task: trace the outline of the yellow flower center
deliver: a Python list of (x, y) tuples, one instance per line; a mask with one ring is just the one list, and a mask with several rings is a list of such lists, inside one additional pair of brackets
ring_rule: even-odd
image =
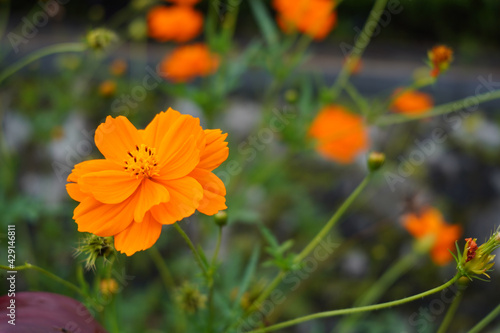
[(135, 146), (136, 149), (128, 152), (129, 158), (124, 162), (125, 164), (124, 169), (137, 178), (143, 178), (145, 177), (150, 178), (154, 176), (159, 174), (158, 165), (155, 155), (156, 152), (154, 148), (149, 148), (146, 144), (141, 144), (141, 146)]

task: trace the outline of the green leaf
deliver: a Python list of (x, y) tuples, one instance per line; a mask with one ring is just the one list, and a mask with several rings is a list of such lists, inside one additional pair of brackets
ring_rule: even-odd
[(278, 45), (278, 34), (276, 26), (274, 23), (274, 21), (268, 12), (261, 0), (253, 0), (248, 2), (251, 8), (260, 30), (266, 41), (268, 45), (272, 47)]
[(242, 281), (238, 289), (238, 293), (234, 301), (234, 307), (240, 302), (243, 295), (249, 287), (251, 281), (255, 274), (256, 269), (260, 253), (260, 247), (255, 247), (252, 253), (248, 264), (246, 268), (243, 276)]

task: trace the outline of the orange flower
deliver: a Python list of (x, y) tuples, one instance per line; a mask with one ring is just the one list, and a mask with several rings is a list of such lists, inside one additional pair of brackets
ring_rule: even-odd
[(335, 4), (333, 0), (297, 0), (293, 1), (287, 0), (273, 0), (273, 7), (278, 11), (277, 21), (281, 29), (287, 33), (297, 30), (308, 35), (317, 40), (325, 38), (336, 24), (337, 18), (335, 10), (334, 12)]
[(163, 6), (158, 6), (151, 9), (148, 14), (148, 32), (149, 36), (163, 42), (171, 40), (178, 42), (185, 42), (190, 40), (197, 36), (201, 31), (203, 24), (203, 15), (189, 6), (173, 6), (169, 7)]
[(163, 76), (176, 82), (183, 82), (188, 81), (197, 76), (206, 76), (215, 72), (219, 64), (218, 56), (210, 52), (210, 51), (206, 45), (199, 43), (198, 44), (188, 45), (179, 47), (166, 57), (164, 59), (160, 65), (160, 71)]
[[(393, 100), (392, 104), (392, 108), (394, 112), (412, 115), (421, 114), (426, 112), (433, 107), (433, 99), (429, 94), (413, 90), (409, 90), (402, 93)], [(399, 94), (402, 88), (400, 88), (395, 91), (395, 95)]]
[(109, 80), (105, 80), (107, 81), (103, 81), (99, 86), (99, 91), (100, 95), (105, 97), (109, 97), (115, 94), (116, 90), (116, 82)]
[(116, 249), (129, 255), (152, 246), (160, 236), (162, 225), (174, 223), (193, 214), (196, 210), (207, 215), (212, 215), (226, 208), (225, 201), (226, 190), (223, 183), (212, 171), (228, 157), (226, 137), (220, 130), (202, 130), (198, 119), (188, 115), (183, 115), (169, 107), (168, 111), (159, 113), (144, 130), (137, 130), (126, 117), (120, 116), (116, 118), (108, 116), (105, 122), (98, 127), (95, 133), (95, 144), (105, 158), (87, 161), (77, 164), (68, 178), (67, 190), (72, 199), (81, 202), (74, 211), (74, 218), (80, 232), (89, 232), (102, 237), (114, 236), (114, 244)]
[(362, 117), (351, 113), (342, 106), (333, 105), (322, 108), (311, 125), (308, 135), (317, 140), (317, 144), (316, 148), (318, 152), (326, 157), (341, 163), (351, 163), (358, 153), (366, 149), (368, 145), (368, 141), (367, 130), (364, 125)]
[(431, 250), (431, 256), (434, 262), (439, 265), (444, 265), (451, 261), (453, 257), (449, 251), (455, 249), (455, 241), (460, 237), (462, 230), (459, 225), (448, 225), (444, 220), (442, 215), (436, 208), (428, 207), (422, 211), (420, 215), (414, 214), (409, 214), (404, 217), (403, 222), (405, 227), (412, 235), (418, 239), (430, 236), (433, 236), (433, 244)]
[(168, 2), (174, 3), (180, 5), (187, 5), (191, 6), (196, 4), (201, 0), (165, 0)]
[(448, 47), (443, 45), (439, 45), (434, 47), (431, 51), (428, 52), (428, 56), (432, 66), (432, 69), (430, 74), (432, 77), (436, 77), (442, 72), (447, 70), (450, 64), (453, 59), (453, 50)]
[(125, 60), (121, 59), (116, 59), (111, 63), (110, 68), (110, 73), (116, 76), (120, 76), (124, 74), (127, 69), (127, 63)]

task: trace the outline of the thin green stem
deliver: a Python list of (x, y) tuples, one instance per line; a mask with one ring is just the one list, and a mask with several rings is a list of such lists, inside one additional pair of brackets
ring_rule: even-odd
[[(329, 233), (332, 228), (339, 220), (345, 212), (368, 184), (371, 178), (372, 174), (368, 174), (358, 186), (336, 211), (325, 225), (311, 241), (294, 259), (294, 263), (298, 264), (314, 250), (318, 246), (325, 236)], [(282, 281), (286, 274), (285, 270), (281, 270), (271, 283), (268, 286), (252, 304), (247, 311), (247, 314), (259, 308), (260, 305)]]
[(321, 312), (301, 317), (288, 321), (260, 329), (249, 331), (246, 333), (260, 333), (269, 332), (295, 325), (308, 321), (316, 319), (342, 315), (373, 311), (400, 305), (417, 300), (436, 293), (447, 288), (457, 281), (461, 274), (456, 274), (451, 280), (440, 286), (429, 290), (425, 292), (398, 300), (384, 303), (366, 306), (344, 309)]
[(295, 258), (295, 263), (299, 263), (316, 248), (323, 239), (330, 231), (332, 228), (339, 220), (345, 212), (351, 205), (369, 183), (371, 179), (373, 174), (369, 173), (358, 186), (351, 194), (342, 204), (337, 210), (326, 224), (322, 229), (313, 239)]
[(12, 64), (0, 73), (0, 83), (13, 74), (27, 65), (43, 57), (50, 55), (59, 53), (74, 52), (82, 52), (87, 49), (87, 45), (84, 43), (78, 42), (80, 43), (64, 43), (52, 45), (38, 50), (32, 53), (16, 62)]
[(378, 24), (381, 15), (388, 1), (389, 0), (377, 0), (374, 5), (365, 24), (361, 33), (355, 42), (353, 49), (347, 58), (335, 82), (331, 88), (332, 98), (336, 99), (348, 81), (351, 74), (350, 65), (351, 61), (358, 62), (370, 41), (375, 30), (373, 26)]
[(485, 327), (494, 319), (500, 316), (500, 305), (499, 305), (494, 309), (485, 317), (470, 330), (466, 333), (477, 333), (482, 332)]
[(438, 333), (446, 333), (451, 323), (460, 303), (463, 297), (463, 295), (467, 286), (463, 286), (459, 284), (459, 289), (452, 302), (452, 303), (448, 309), (446, 314), (437, 332)]
[[(393, 285), (395, 281), (408, 271), (414, 264), (416, 259), (418, 258), (418, 254), (414, 252), (411, 252), (401, 258), (393, 265), (364, 293), (362, 295), (353, 305), (357, 307), (372, 304), (379, 300), (382, 295)], [(334, 331), (338, 332), (343, 332), (350, 329), (355, 323), (359, 321), (361, 314), (348, 317), (342, 322), (340, 323), (339, 328)]]
[(153, 246), (154, 247), (150, 248), (148, 252), (150, 256), (157, 268), (160, 274), (163, 283), (166, 289), (169, 290), (175, 288), (175, 282), (171, 273), (161, 255), (157, 247)]
[(348, 81), (345, 86), (345, 90), (360, 110), (363, 116), (367, 116), (369, 112), (370, 107), (367, 101), (364, 96), (360, 93), (359, 92), (354, 85), (353, 85)]
[(3, 269), (9, 271), (19, 271), (28, 269), (32, 269), (41, 272), (55, 281), (62, 284), (76, 292), (87, 299), (88, 295), (78, 287), (75, 285), (46, 270), (40, 267), (33, 265), (29, 263), (25, 263), (24, 265), (11, 268), (8, 266), (0, 265), (0, 269)]
[(208, 297), (209, 315), (208, 322), (209, 320), (209, 330), (212, 331), (213, 329), (213, 321), (215, 312), (214, 305), (213, 297), (214, 291), (214, 281), (213, 277), (216, 271), (218, 254), (219, 253), (222, 237), (222, 226), (219, 226), (217, 241), (215, 250), (212, 258), (209, 273), (210, 271), (209, 278), (209, 293)]
[(2, 39), (6, 29), (8, 21), (10, 10), (10, 0), (6, 0), (4, 1), (0, 1), (0, 40)]
[(432, 117), (450, 113), (465, 108), (478, 106), (477, 104), (500, 98), (500, 90), (496, 90), (494, 91), (462, 99), (437, 106), (431, 109), (426, 113), (414, 115), (392, 114), (381, 117), (373, 124), (380, 126), (386, 126), (394, 124), (407, 122), (419, 119)]
[(182, 229), (179, 225), (179, 223), (174, 223), (175, 228), (179, 233), (185, 241), (191, 250), (193, 254), (198, 265), (204, 274), (206, 277), (207, 275), (207, 269), (203, 263), (198, 252), (189, 237)]

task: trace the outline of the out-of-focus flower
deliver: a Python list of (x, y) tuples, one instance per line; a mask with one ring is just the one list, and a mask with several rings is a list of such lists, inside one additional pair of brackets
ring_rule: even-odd
[(142, 17), (138, 17), (130, 22), (128, 26), (128, 33), (132, 40), (135, 41), (141, 42), (146, 40), (148, 35), (148, 26), (146, 22), (146, 19)]
[(458, 225), (449, 225), (445, 222), (441, 213), (436, 208), (428, 207), (418, 214), (411, 213), (406, 215), (403, 219), (404, 226), (417, 240), (422, 241), (428, 244), (430, 248), (431, 257), (436, 264), (440, 265), (444, 265), (451, 261), (453, 257), (449, 250), (453, 250), (455, 242), (460, 236), (462, 232), (462, 228)]
[(123, 59), (114, 59), (110, 66), (110, 71), (112, 75), (116, 76), (120, 76), (124, 74), (127, 69), (127, 62)]
[(92, 49), (100, 51), (109, 48), (110, 46), (118, 41), (118, 36), (112, 31), (108, 29), (102, 28), (99, 28), (92, 30), (87, 34), (86, 39), (88, 46)]
[(351, 163), (357, 155), (368, 147), (369, 141), (366, 127), (361, 116), (352, 113), (343, 107), (336, 105), (330, 105), (321, 109), (311, 125), (308, 134), (317, 141), (316, 148), (319, 153), (328, 158), (341, 163)]
[(176, 300), (182, 309), (191, 314), (195, 313), (197, 311), (206, 307), (207, 296), (201, 293), (197, 287), (187, 282), (185, 282), (177, 291)]
[(203, 22), (203, 15), (189, 6), (157, 6), (150, 10), (147, 17), (148, 25), (148, 32), (149, 36), (161, 42), (169, 41), (184, 42), (191, 40), (201, 33)]
[(207, 46), (198, 42), (197, 44), (182, 46), (174, 50), (171, 54), (164, 58), (160, 66), (161, 75), (168, 79), (177, 82), (186, 82), (198, 76), (206, 76), (212, 74), (217, 70), (219, 63), (219, 57), (215, 54), (210, 52)]
[(98, 127), (95, 134), (95, 144), (105, 158), (87, 161), (77, 164), (68, 177), (67, 191), (72, 198), (80, 203), (75, 209), (73, 217), (78, 225), (78, 230), (104, 237), (114, 236), (114, 245), (118, 251), (131, 255), (136, 252), (151, 247), (159, 238), (163, 224), (172, 224), (193, 214), (196, 210), (208, 215), (214, 215), (220, 210), (226, 209), (225, 200), (226, 191), (223, 183), (212, 171), (227, 159), (228, 153), (226, 138), (228, 134), (222, 134), (221, 130), (203, 130), (197, 118), (169, 109), (168, 111), (159, 113), (144, 130), (137, 130), (126, 117), (120, 116), (116, 118), (108, 116), (105, 122)]
[(402, 88), (398, 88), (395, 92), (396, 97), (392, 103), (392, 109), (394, 112), (412, 115), (421, 114), (426, 112), (433, 107), (434, 103), (432, 98), (429, 94), (417, 91), (411, 90), (405, 91), (401, 93)]
[(111, 80), (105, 80), (107, 81), (103, 81), (99, 86), (99, 94), (104, 97), (109, 97), (114, 95), (116, 91), (116, 82)]
[(348, 57), (344, 59), (344, 61), (346, 65), (347, 65), (349, 70), (353, 75), (357, 74), (362, 70), (363, 66), (362, 60), (360, 58)]
[(493, 261), (496, 256), (491, 253), (495, 250), (500, 247), (500, 234), (498, 230), (484, 243), (478, 247), (476, 243), (477, 239), (467, 238), (463, 253), (458, 255), (457, 259), (457, 268), (462, 274), (470, 279), (474, 278), (481, 279), (479, 276), (484, 275), (489, 278), (491, 277), (487, 273), (494, 265)]
[(432, 77), (436, 77), (443, 72), (447, 70), (450, 64), (453, 59), (453, 51), (448, 47), (444, 45), (439, 45), (431, 49), (428, 53), (428, 57), (432, 67), (432, 69), (430, 74)]
[(180, 5), (187, 5), (192, 6), (198, 3), (201, 0), (165, 0), (168, 2), (174, 3)]
[(287, 0), (273, 0), (273, 7), (278, 11), (277, 21), (281, 29), (287, 33), (292, 32), (297, 30), (308, 35), (317, 40), (325, 38), (335, 26), (337, 21), (336, 13), (334, 10), (335, 6), (335, 2), (331, 0), (297, 0), (293, 1)]
[(102, 294), (107, 295), (115, 294), (119, 291), (119, 286), (116, 280), (112, 278), (105, 278), (107, 279), (102, 279), (100, 282), (99, 288)]

